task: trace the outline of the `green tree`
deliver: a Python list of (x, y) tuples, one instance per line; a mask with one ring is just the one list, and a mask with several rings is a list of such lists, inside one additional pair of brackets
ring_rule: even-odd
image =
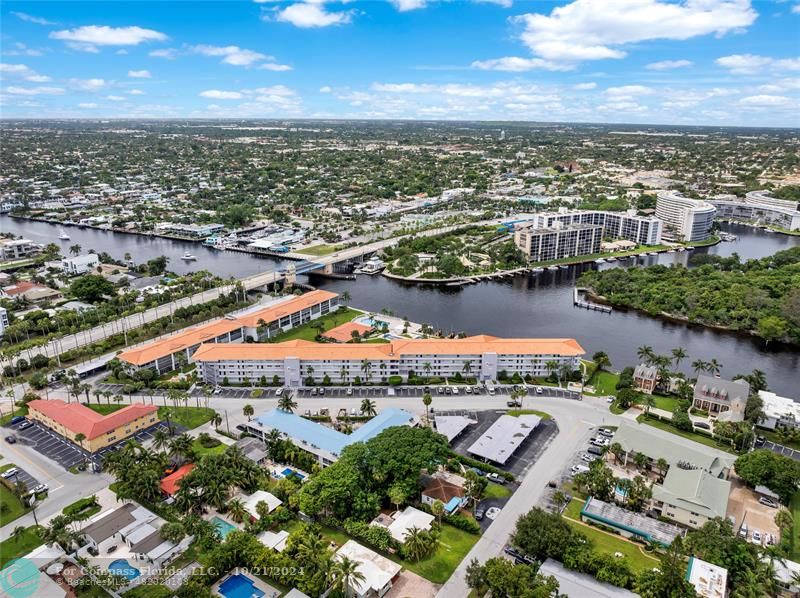
[(107, 296), (114, 296), (116, 293), (116, 288), (111, 282), (100, 276), (88, 274), (75, 279), (70, 285), (69, 290), (69, 294), (79, 300), (91, 303), (98, 303)]

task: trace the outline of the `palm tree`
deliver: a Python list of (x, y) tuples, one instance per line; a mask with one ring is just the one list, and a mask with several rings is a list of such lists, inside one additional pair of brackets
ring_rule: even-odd
[(596, 366), (598, 371), (600, 371), (607, 367), (611, 365), (610, 359), (605, 351), (600, 351), (593, 354), (592, 359)]
[(216, 428), (220, 426), (223, 420), (222, 416), (217, 412), (215, 412), (211, 419), (211, 421), (212, 425)]
[(344, 291), (344, 292), (340, 294), (340, 298), (343, 304), (345, 304), (351, 300), (351, 295), (348, 291)]
[(75, 256), (80, 255), (82, 248), (80, 244), (74, 244), (69, 247), (69, 253)]
[(723, 367), (714, 357), (708, 364), (708, 371), (714, 375), (718, 375)]
[(371, 416), (376, 416), (376, 409), (375, 402), (367, 398), (364, 398), (361, 403), (361, 411), (364, 415)]
[(347, 366), (343, 365), (340, 371), (340, 376), (342, 380), (342, 381), (347, 382), (349, 377), (349, 372)]
[(414, 526), (406, 530), (403, 547), (407, 555), (417, 562), (432, 551), (432, 537), (425, 531)]
[(364, 359), (361, 363), (361, 370), (364, 372), (367, 383), (370, 381), (372, 373), (371, 374), (372, 366), (371, 362), (367, 359)]
[(291, 391), (286, 390), (281, 396), (278, 401), (278, 409), (289, 413), (293, 413), (293, 410), (299, 405), (293, 400), (293, 396)]
[(429, 362), (425, 362), (422, 367), (424, 372), (426, 373), (426, 377), (428, 377), (429, 378), (432, 371), (432, 366)]
[[(557, 372), (558, 368), (558, 363), (554, 360), (550, 360), (545, 363), (545, 367), (548, 373), (548, 375), (551, 375)], [(559, 384), (560, 386), (560, 382), (559, 380)]]
[(354, 561), (345, 556), (341, 556), (333, 563), (330, 574), (333, 590), (340, 592), (348, 598), (352, 595), (356, 585), (364, 582), (366, 578), (358, 569), (360, 565)]
[(649, 415), (651, 408), (656, 406), (656, 401), (653, 396), (645, 393), (642, 397), (641, 401), (645, 408), (645, 415)]
[(82, 448), (84, 448), (83, 443), (86, 439), (86, 435), (83, 433), (78, 433), (74, 438), (75, 443), (77, 444)]
[(252, 405), (248, 404), (246, 404), (243, 408), (243, 414), (248, 418), (248, 422), (251, 421), (251, 418), (254, 413), (254, 409)]
[(645, 364), (649, 365), (651, 362), (655, 354), (652, 347), (648, 345), (644, 345), (637, 349), (637, 355)]
[(656, 466), (663, 483), (664, 476), (666, 475), (669, 465), (665, 458), (661, 457), (656, 462)]
[(26, 529), (24, 526), (16, 526), (11, 533), (11, 538), (17, 539), (21, 537), (25, 533)]
[(422, 401), (426, 409), (426, 421), (429, 421), (429, 408), (432, 402), (432, 397), (430, 393), (426, 392), (425, 392), (422, 397)]
[(169, 435), (164, 428), (160, 427), (155, 432), (153, 436), (153, 445), (157, 450), (164, 451), (169, 445)]
[(227, 510), (228, 514), (235, 522), (240, 523), (247, 518), (249, 514), (241, 500), (237, 499), (233, 499), (227, 503)]
[(695, 374), (695, 378), (697, 378), (700, 372), (704, 372), (708, 371), (709, 364), (701, 359), (696, 359), (698, 360), (693, 361), (691, 365), (693, 369)]
[(444, 513), (444, 505), (440, 500), (435, 500), (431, 506), (431, 513), (437, 518), (437, 522), (441, 525), (441, 520)]
[(189, 435), (184, 433), (172, 439), (169, 444), (170, 454), (188, 461), (192, 458), (194, 453), (192, 445), (194, 440)]
[(680, 347), (671, 350), (673, 360), (675, 365), (675, 370), (679, 369), (680, 362), (688, 356), (684, 349)]
[(462, 368), (462, 372), (468, 377), (472, 372), (472, 360), (466, 360)]

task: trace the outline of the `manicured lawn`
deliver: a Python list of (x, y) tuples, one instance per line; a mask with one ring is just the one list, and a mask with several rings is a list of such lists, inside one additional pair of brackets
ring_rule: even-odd
[(523, 415), (530, 414), (539, 416), (542, 420), (552, 419), (551, 415), (541, 411), (536, 410), (524, 409), (512, 409), (507, 412), (507, 414), (516, 417)]
[[(193, 429), (210, 421), (214, 414), (214, 409), (203, 407), (186, 407), (159, 407), (158, 412), (159, 418), (166, 421), (166, 416), (167, 410), (169, 411), (170, 421), (175, 424), (183, 425), (189, 429)], [(113, 412), (128, 406), (127, 404), (111, 405), (88, 404), (87, 406), (93, 410), (101, 414), (106, 415)]]
[(207, 448), (203, 446), (199, 440), (195, 438), (192, 444), (192, 448), (196, 456), (200, 457), (211, 454), (220, 454), (226, 451), (227, 445), (221, 443), (215, 447)]
[(789, 508), (794, 518), (794, 523), (791, 535), (791, 559), (796, 562), (800, 559), (800, 492), (797, 492), (792, 498), (789, 505)]
[(510, 489), (503, 485), (490, 482), (487, 486), (484, 496), (484, 498), (489, 499), (499, 499), (506, 498), (510, 497), (512, 493)]
[(678, 397), (671, 397), (656, 395), (652, 395), (655, 400), (655, 407), (666, 411), (673, 412), (678, 405), (679, 401)]
[[(0, 526), (3, 526), (22, 516), (30, 510), (23, 505), (15, 494), (4, 484), (0, 484), (0, 504), (7, 507), (0, 512)], [(12, 462), (0, 466), (0, 472), (5, 471), (15, 466)]]
[(718, 444), (716, 440), (708, 435), (692, 432), (688, 432), (677, 429), (668, 422), (659, 420), (654, 417), (649, 418), (644, 415), (640, 415), (636, 420), (640, 423), (649, 425), (694, 441), (726, 452), (735, 453), (731, 450), (729, 445)]
[(325, 332), (335, 327), (350, 321), (357, 316), (363, 315), (363, 312), (349, 308), (343, 307), (325, 316), (304, 324), (275, 337), (276, 342), (299, 339), (311, 341), (314, 341), (318, 333), (320, 323)]
[(16, 538), (12, 537), (0, 543), (0, 568), (4, 567), (10, 560), (23, 556), (43, 543), (38, 533), (39, 527), (33, 526), (25, 529), (25, 532), (20, 536)]
[(444, 583), (450, 576), (472, 547), (479, 539), (479, 535), (473, 535), (449, 525), (443, 523), (437, 550), (429, 557), (418, 562), (404, 561), (394, 556), (389, 557), (401, 564), (407, 569), (435, 583)]
[(564, 512), (567, 522), (575, 529), (591, 539), (597, 551), (613, 556), (618, 552), (625, 555), (625, 559), (634, 572), (638, 573), (658, 566), (660, 562), (657, 558), (645, 554), (638, 544), (630, 542), (618, 535), (606, 532), (591, 526), (580, 523), (580, 512), (583, 502), (573, 499)]
[(302, 249), (295, 252), (297, 253), (314, 256), (322, 256), (327, 255), (336, 251), (340, 249), (341, 247), (337, 245), (321, 244)]
[(619, 375), (615, 373), (603, 370), (599, 370), (595, 372), (587, 383), (587, 385), (595, 387), (594, 395), (616, 395), (616, 385), (619, 380)]
[(23, 406), (10, 413), (0, 418), (0, 426), (4, 426), (9, 423), (12, 418), (18, 416), (23, 415), (27, 415), (28, 411), (27, 406)]

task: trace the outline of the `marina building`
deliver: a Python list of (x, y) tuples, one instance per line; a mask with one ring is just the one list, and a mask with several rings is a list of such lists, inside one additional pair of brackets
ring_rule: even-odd
[(339, 307), (338, 294), (327, 291), (317, 290), (299, 296), (287, 298), (268, 305), (247, 310), (235, 316), (227, 316), (202, 325), (186, 329), (174, 335), (132, 348), (119, 354), (118, 359), (130, 370), (153, 368), (159, 375), (179, 368), (191, 362), (195, 351), (204, 343), (239, 343), (249, 340), (264, 340), (334, 311)]
[(599, 225), (576, 224), (552, 228), (538, 229), (530, 225), (520, 225), (515, 232), (515, 244), (527, 257), (530, 262), (542, 262), (599, 253), (603, 237), (603, 227)]
[[(35, 420), (72, 442), (93, 453), (127, 438), (158, 423), (157, 406), (140, 404), (133, 404), (104, 416), (80, 403), (67, 403), (57, 399), (45, 400), (37, 399), (28, 403), (28, 418)], [(76, 441), (77, 434), (83, 434), (84, 440), (80, 442)]]
[(716, 212), (716, 208), (709, 202), (683, 197), (678, 191), (663, 191), (658, 193), (655, 216), (664, 222), (663, 235), (665, 239), (684, 242), (696, 242), (708, 239)]
[(327, 376), (333, 383), (353, 383), (357, 377), (365, 381), (385, 380), (392, 376), (411, 377), (418, 375), (446, 378), (458, 374), (484, 381), (495, 380), (503, 370), (508, 375), (548, 376), (547, 363), (553, 361), (560, 367), (565, 365), (573, 370), (578, 369), (584, 351), (575, 339), (507, 339), (484, 335), (457, 339), (401, 339), (383, 344), (345, 344), (317, 343), (301, 340), (262, 344), (225, 344), (209, 343), (201, 345), (192, 356), (206, 384), (235, 384), (277, 376), (286, 386), (299, 387), (309, 376), (319, 380)]
[(529, 222), (535, 229), (549, 229), (559, 226), (567, 226), (579, 224), (590, 225), (597, 225), (603, 227), (603, 237), (631, 241), (638, 245), (657, 245), (661, 243), (662, 229), (662, 221), (652, 216), (641, 216), (636, 214), (633, 209), (626, 212), (617, 212), (590, 210), (569, 210), (563, 208), (557, 212), (534, 214)]

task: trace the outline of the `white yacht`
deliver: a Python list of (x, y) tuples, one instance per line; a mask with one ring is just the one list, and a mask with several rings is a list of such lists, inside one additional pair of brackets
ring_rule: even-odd
[(182, 260), (187, 261), (193, 261), (197, 259), (197, 257), (187, 251), (184, 254), (181, 258)]
[(63, 240), (65, 241), (70, 240), (70, 237), (62, 228), (59, 233), (58, 238), (59, 240)]

